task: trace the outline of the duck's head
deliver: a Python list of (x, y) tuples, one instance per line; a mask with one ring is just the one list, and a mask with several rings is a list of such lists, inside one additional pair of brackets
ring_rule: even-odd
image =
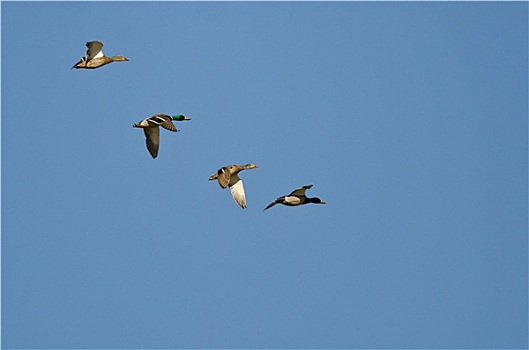
[(317, 197), (313, 197), (315, 198), (309, 198), (310, 202), (316, 204), (326, 204), (326, 202)]
[(245, 169), (250, 169), (259, 168), (259, 166), (254, 164), (249, 163), (251, 164), (247, 164), (242, 167)]
[(129, 61), (129, 59), (121, 55), (115, 55), (117, 56), (113, 56), (112, 59), (114, 61)]
[(181, 115), (174, 115), (176, 116), (171, 116), (172, 119), (178, 121), (190, 120), (192, 119), (185, 117), (187, 116)]

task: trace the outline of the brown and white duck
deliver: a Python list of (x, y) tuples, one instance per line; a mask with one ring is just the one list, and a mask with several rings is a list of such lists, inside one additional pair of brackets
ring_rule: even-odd
[(216, 173), (209, 177), (209, 180), (218, 180), (220, 187), (224, 189), (229, 186), (232, 195), (237, 204), (242, 208), (246, 208), (246, 199), (245, 192), (242, 180), (239, 178), (238, 173), (243, 170), (258, 168), (258, 166), (254, 164), (238, 165), (233, 164), (220, 168)]
[(85, 56), (80, 59), (71, 69), (75, 68), (78, 69), (95, 69), (103, 66), (112, 62), (121, 61), (129, 61), (129, 59), (121, 55), (117, 55), (112, 57), (108, 57), (104, 55), (102, 51), (103, 43), (99, 41), (92, 41), (86, 43), (87, 49)]

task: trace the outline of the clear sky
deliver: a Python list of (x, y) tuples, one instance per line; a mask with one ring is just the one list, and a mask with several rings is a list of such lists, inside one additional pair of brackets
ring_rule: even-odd
[[(227, 348), (527, 348), (527, 322), (528, 12), (528, 2), (332, 2), (218, 2), (69, 2), (2, 2), (2, 348)], [(153, 160), (146, 149), (143, 132), (131, 125), (155, 113), (184, 114), (193, 120), (176, 123), (180, 133), (161, 130), (160, 156)], [(261, 167), (242, 172), (249, 208), (239, 209), (229, 193), (207, 178), (223, 165), (254, 163)], [(102, 40), (106, 56), (121, 54), (131, 59), (94, 70), (69, 70), (85, 52), (85, 41)], [(262, 209), (276, 198), (308, 183), (315, 185), (306, 194), (324, 199), (328, 204)]]

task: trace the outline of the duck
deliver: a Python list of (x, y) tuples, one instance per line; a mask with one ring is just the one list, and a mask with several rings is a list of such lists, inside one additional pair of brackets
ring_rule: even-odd
[(307, 185), (296, 189), (288, 195), (280, 197), (266, 207), (263, 211), (267, 210), (277, 204), (282, 204), (288, 206), (296, 206), (310, 203), (321, 204), (326, 204), (326, 202), (317, 197), (311, 198), (305, 196), (305, 191), (313, 187), (313, 185)]
[(219, 185), (223, 189), (229, 187), (234, 200), (242, 209), (246, 208), (246, 200), (244, 188), (243, 183), (238, 174), (240, 171), (250, 169), (259, 168), (259, 166), (251, 163), (244, 165), (239, 165), (233, 164), (225, 166), (221, 168), (214, 174), (209, 177), (209, 180), (217, 180)]
[(129, 61), (129, 59), (121, 55), (117, 55), (112, 57), (108, 57), (104, 55), (102, 51), (103, 43), (99, 41), (91, 41), (86, 43), (87, 49), (85, 56), (80, 59), (71, 69), (75, 68), (78, 69), (95, 69), (103, 66), (112, 62), (123, 61)]
[(133, 127), (139, 128), (143, 128), (145, 135), (147, 148), (152, 157), (152, 158), (156, 158), (158, 154), (159, 146), (159, 125), (165, 129), (175, 132), (179, 131), (172, 122), (173, 120), (178, 121), (192, 120), (183, 115), (177, 115), (173, 116), (162, 114), (157, 114), (150, 117), (144, 119), (138, 123), (133, 124)]

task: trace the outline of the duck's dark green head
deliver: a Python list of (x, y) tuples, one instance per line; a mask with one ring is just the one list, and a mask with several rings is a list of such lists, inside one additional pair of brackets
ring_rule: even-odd
[(180, 121), (186, 120), (190, 120), (192, 119), (185, 117), (187, 116), (181, 115), (176, 115), (171, 117), (173, 120)]
[(309, 203), (322, 204), (326, 204), (326, 202), (317, 197), (313, 197), (315, 198), (306, 198), (311, 202)]

